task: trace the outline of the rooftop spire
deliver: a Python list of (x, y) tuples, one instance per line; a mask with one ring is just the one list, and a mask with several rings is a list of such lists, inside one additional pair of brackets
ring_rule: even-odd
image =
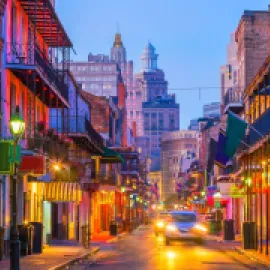
[(121, 39), (121, 35), (119, 32), (115, 34), (115, 39), (113, 47), (114, 45), (114, 48), (122, 48), (123, 46), (123, 44)]

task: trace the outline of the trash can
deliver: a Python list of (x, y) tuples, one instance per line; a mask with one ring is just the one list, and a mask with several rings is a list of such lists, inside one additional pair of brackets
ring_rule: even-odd
[(243, 237), (242, 242), (244, 250), (245, 249), (256, 249), (257, 245), (256, 232), (256, 223), (254, 222), (244, 222), (243, 225)]
[(114, 221), (113, 220), (110, 224), (109, 231), (110, 231), (110, 235), (115, 236), (117, 235), (117, 223)]
[(34, 226), (32, 225), (28, 225), (29, 234), (28, 237), (29, 235), (28, 246), (28, 255), (31, 255), (33, 253), (34, 237)]
[(4, 228), (2, 227), (0, 227), (0, 261), (3, 259), (4, 255)]
[(36, 253), (42, 253), (43, 243), (43, 224), (40, 222), (32, 222), (29, 224), (33, 226), (33, 232), (34, 230), (33, 237), (33, 252)]
[(21, 255), (25, 256), (28, 255), (29, 239), (29, 229), (28, 225), (18, 225), (19, 238), (20, 242), (20, 249)]
[(228, 220), (224, 220), (223, 227), (223, 234), (224, 240), (235, 240), (234, 224), (234, 220), (230, 219)]

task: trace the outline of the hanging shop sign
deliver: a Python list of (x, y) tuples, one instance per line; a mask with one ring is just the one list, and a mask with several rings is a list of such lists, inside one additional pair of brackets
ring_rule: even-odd
[(0, 154), (1, 152), (0, 159), (0, 174), (8, 175), (13, 174), (14, 170), (14, 162), (11, 160), (15, 158), (11, 156), (12, 154), (12, 150), (13, 142), (11, 141), (0, 141)]
[(240, 187), (235, 184), (232, 184), (229, 194), (231, 198), (241, 198), (245, 195), (245, 191), (243, 187)]

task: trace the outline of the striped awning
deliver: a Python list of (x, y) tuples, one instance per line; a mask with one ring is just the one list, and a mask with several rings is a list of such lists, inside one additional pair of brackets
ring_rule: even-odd
[(54, 182), (53, 182), (49, 183), (45, 183), (44, 190), (44, 196), (43, 200), (45, 201), (58, 202), (75, 202), (79, 203), (82, 199), (82, 191), (81, 186), (77, 183)]

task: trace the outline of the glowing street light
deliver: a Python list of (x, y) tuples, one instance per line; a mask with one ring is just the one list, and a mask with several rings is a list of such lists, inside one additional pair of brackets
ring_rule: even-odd
[(60, 164), (56, 163), (57, 164), (53, 164), (53, 169), (56, 171), (60, 171), (61, 167)]
[(17, 105), (15, 114), (10, 117), (9, 126), (10, 124), (10, 131), (13, 136), (14, 140), (14, 141), (18, 142), (18, 141), (24, 133), (25, 129), (25, 122), (19, 114), (19, 108)]

